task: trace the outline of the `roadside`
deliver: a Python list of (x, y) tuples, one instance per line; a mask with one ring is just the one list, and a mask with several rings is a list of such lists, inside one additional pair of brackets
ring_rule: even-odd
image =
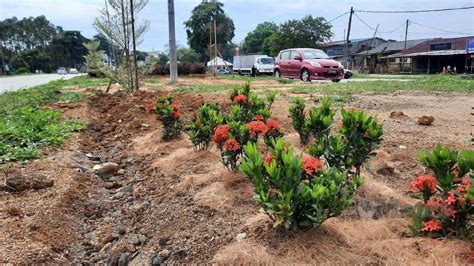
[(38, 74), (36, 75), (27, 75), (0, 77), (0, 94), (6, 92), (4, 91), (9, 91), (41, 85), (49, 82), (55, 80), (63, 79), (67, 80), (84, 74), (70, 74), (66, 75), (50, 74)]

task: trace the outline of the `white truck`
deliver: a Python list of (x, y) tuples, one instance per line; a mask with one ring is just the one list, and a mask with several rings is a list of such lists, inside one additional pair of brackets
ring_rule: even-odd
[(274, 59), (266, 55), (241, 55), (239, 56), (234, 56), (233, 68), (233, 72), (242, 75), (247, 74), (255, 76), (261, 74), (268, 74), (272, 75), (274, 68)]

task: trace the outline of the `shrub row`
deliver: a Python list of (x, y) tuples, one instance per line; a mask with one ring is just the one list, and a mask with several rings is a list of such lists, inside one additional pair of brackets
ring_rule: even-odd
[[(196, 62), (192, 63), (184, 62), (178, 64), (178, 72), (180, 75), (199, 74), (204, 74), (206, 73), (206, 69), (205, 64)], [(170, 72), (170, 66), (167, 64), (155, 64), (155, 65), (151, 67), (147, 74), (152, 75), (168, 75)]]

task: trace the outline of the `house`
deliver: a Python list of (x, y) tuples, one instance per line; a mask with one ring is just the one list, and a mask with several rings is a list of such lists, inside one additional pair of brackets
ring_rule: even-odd
[(407, 72), (411, 71), (411, 58), (405, 58), (404, 61), (400, 58), (385, 58), (387, 56), (398, 53), (404, 50), (412, 47), (424, 42), (429, 39), (417, 39), (419, 40), (414, 40), (400, 41), (394, 41), (390, 40), (370, 50), (363, 52), (358, 54), (363, 57), (361, 58), (365, 58), (360, 69), (361, 72), (370, 73), (394, 73)]
[[(360, 63), (363, 57), (360, 53), (376, 47), (382, 44), (388, 42), (381, 38), (376, 37), (372, 41), (372, 38), (367, 38), (353, 39), (349, 40), (348, 47), (348, 56), (347, 60), (348, 64), (347, 68), (352, 69), (357, 67)], [(345, 41), (343, 40), (341, 41), (336, 41), (327, 43), (324, 45), (322, 50), (326, 52), (330, 57), (344, 64), (344, 57)]]
[(424, 41), (412, 47), (400, 52), (384, 57), (389, 60), (397, 60), (409, 59), (411, 66), (411, 73), (419, 74), (424, 73), (428, 74), (433, 73), (441, 73), (444, 68), (456, 69), (457, 73), (473, 73), (473, 51), (468, 52), (468, 43), (471, 47), (474, 42), (474, 36), (465, 36), (467, 37), (447, 38), (437, 38)]

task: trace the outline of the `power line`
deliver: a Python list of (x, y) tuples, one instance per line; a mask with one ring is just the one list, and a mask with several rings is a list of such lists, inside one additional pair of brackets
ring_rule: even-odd
[(342, 14), (341, 14), (338, 16), (324, 23), (324, 24), (328, 24), (334, 21), (347, 14), (351, 12), (348, 12), (350, 11), (346, 12)]
[(392, 33), (396, 31), (405, 26), (406, 26), (406, 23), (404, 23), (394, 29), (389, 31), (379, 31), (378, 33), (386, 34), (388, 33)]
[(436, 30), (447, 33), (461, 34), (464, 35), (469, 35), (472, 33), (466, 33), (450, 31), (445, 30), (429, 26), (424, 25), (414, 21), (411, 21), (412, 23), (417, 25), (423, 27), (431, 29)]
[(373, 31), (376, 29), (372, 27), (361, 18), (357, 15), (358, 14), (354, 12), (353, 14), (357, 17), (355, 18), (357, 18), (368, 28)]
[(474, 9), (474, 6), (466, 6), (468, 7), (450, 8), (439, 9), (421, 10), (410, 10), (400, 11), (402, 10), (396, 11), (391, 11), (373, 10), (355, 10), (356, 12), (371, 13), (418, 13), (437, 12), (450, 11), (457, 10), (461, 10)]

